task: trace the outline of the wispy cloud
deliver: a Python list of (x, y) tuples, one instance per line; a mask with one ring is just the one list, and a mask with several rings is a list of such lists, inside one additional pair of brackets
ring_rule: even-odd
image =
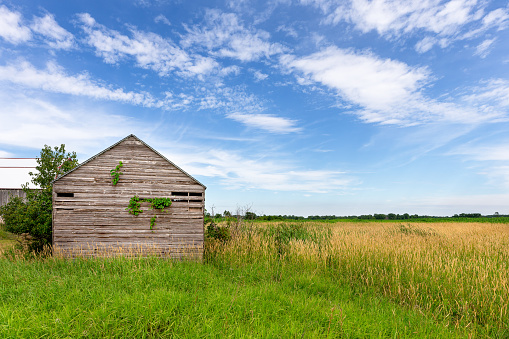
[(201, 26), (197, 25), (187, 28), (188, 33), (183, 38), (181, 42), (182, 46), (189, 47), (196, 45), (205, 47), (210, 54), (214, 56), (233, 58), (244, 62), (260, 60), (262, 58), (269, 58), (274, 55), (282, 53), (287, 49), (278, 43), (273, 43), (269, 42), (270, 34), (265, 31), (253, 28), (245, 28), (235, 13), (224, 13), (218, 10), (209, 9), (206, 13), (205, 18), (205, 25)]
[[(44, 144), (53, 145), (59, 145), (64, 142), (68, 149), (83, 153), (97, 152), (105, 140), (115, 140), (132, 133), (143, 131), (147, 128), (144, 123), (125, 116), (104, 112), (97, 106), (88, 106), (89, 103), (72, 101), (72, 104), (60, 105), (53, 103), (42, 95), (26, 95), (15, 90), (3, 88), (0, 92), (0, 104), (2, 108), (0, 112), (0, 145), (40, 150)], [(18, 137), (23, 134), (23, 138)]]
[(0, 81), (20, 85), (29, 88), (38, 89), (50, 92), (90, 97), (96, 99), (100, 99), (116, 101), (148, 107), (160, 107), (164, 104), (156, 100), (148, 93), (140, 93), (125, 91), (119, 88), (113, 89), (103, 85), (98, 82), (91, 79), (88, 74), (70, 75), (66, 74), (62, 68), (53, 63), (48, 63), (47, 68), (43, 70), (35, 68), (33, 65), (26, 61), (21, 61), (14, 64), (0, 66)]
[(212, 58), (189, 54), (178, 46), (172, 41), (152, 32), (143, 32), (131, 27), (129, 29), (131, 37), (124, 35), (117, 31), (108, 28), (98, 23), (87, 13), (83, 13), (78, 15), (83, 31), (87, 34), (86, 41), (89, 45), (94, 47), (97, 55), (103, 58), (105, 62), (114, 64), (126, 58), (134, 58), (138, 67), (146, 69), (150, 69), (156, 72), (161, 76), (166, 76), (175, 71), (182, 76), (198, 76), (211, 73), (218, 67), (218, 63)]
[(474, 140), (458, 147), (448, 153), (448, 155), (461, 155), (466, 156), (466, 159), (478, 161), (501, 162), (508, 162), (509, 166), (509, 139), (506, 138), (506, 140), (500, 140), (495, 144), (491, 142), (487, 141)]
[(492, 38), (494, 39), (487, 39), (485, 40), (476, 47), (476, 50), (474, 54), (480, 56), (481, 58), (485, 58), (488, 55), (493, 44), (496, 40), (496, 38)]
[(497, 109), (501, 111), (506, 111), (509, 106), (509, 80), (503, 79), (490, 79), (479, 83), (479, 85), (472, 87), (468, 89), (469, 94), (465, 95), (461, 98), (470, 104), (477, 106), (487, 110), (490, 109)]
[(324, 23), (335, 25), (342, 21), (353, 24), (355, 28), (364, 33), (375, 31), (382, 37), (390, 39), (407, 35), (420, 34), (425, 34), (424, 40), (416, 46), (417, 51), (424, 52), (430, 49), (433, 45), (437, 44), (443, 47), (448, 45), (450, 41), (473, 38), (492, 28), (499, 30), (506, 28), (509, 21), (509, 9), (501, 7), (487, 13), (485, 12), (486, 2), (475, 0), (453, 0), (449, 1), (433, 0), (428, 1), (412, 0), (403, 1), (381, 0), (370, 1), (366, 0), (351, 0), (347, 1), (331, 0), (301, 0), (301, 3), (319, 8), (325, 15)]
[(282, 57), (282, 62), (285, 66), (299, 71), (312, 80), (338, 90), (345, 99), (372, 110), (386, 110), (406, 100), (420, 89), (422, 85), (429, 81), (430, 73), (424, 68), (413, 68), (399, 61), (378, 58), (370, 53), (358, 53), (333, 47), (330, 47), (324, 50), (305, 57), (299, 58), (288, 56)]
[(160, 14), (153, 20), (157, 23), (163, 23), (169, 26), (171, 26), (171, 22), (162, 14)]
[(307, 170), (297, 169), (288, 164), (284, 165), (282, 160), (277, 161), (255, 158), (249, 158), (228, 150), (216, 149), (211, 149), (205, 152), (198, 150), (186, 153), (178, 153), (173, 150), (166, 151), (168, 158), (173, 160), (194, 175), (198, 175), (213, 178), (218, 178), (225, 187), (232, 189), (258, 189), (276, 191), (317, 192), (322, 193), (348, 189), (357, 184), (359, 180), (341, 171), (319, 170)]
[(330, 47), (306, 57), (298, 57), (287, 55), (281, 57), (281, 64), (290, 70), (296, 72), (300, 83), (304, 85), (319, 83), (338, 93), (344, 102), (354, 106), (350, 110), (366, 122), (388, 124), (409, 125), (432, 121), (442, 121), (464, 123), (477, 123), (498, 118), (505, 113), (499, 111), (474, 107), (464, 107), (451, 102), (441, 102), (427, 97), (422, 93), (426, 85), (432, 81), (433, 77), (426, 68), (418, 67), (412, 67), (399, 61), (388, 59), (382, 59), (369, 52), (360, 53), (334, 47)]
[(55, 21), (54, 16), (50, 14), (40, 17), (34, 16), (31, 25), (25, 24), (20, 12), (10, 10), (4, 6), (0, 6), (0, 36), (11, 43), (18, 44), (30, 41), (37, 37), (39, 38), (50, 47), (54, 49), (71, 49), (74, 45), (74, 36), (69, 32), (63, 28)]
[(74, 36), (69, 32), (60, 26), (55, 20), (53, 15), (48, 14), (43, 17), (34, 17), (33, 23), (30, 27), (32, 31), (45, 37), (47, 42), (50, 47), (57, 49), (71, 49), (74, 45)]
[(4, 39), (11, 43), (16, 44), (28, 41), (32, 38), (31, 30), (26, 26), (22, 22), (22, 17), (20, 13), (15, 11), (10, 11), (7, 7), (2, 5), (0, 8), (0, 36)]
[(253, 71), (255, 72), (253, 73), (256, 80), (256, 81), (260, 81), (264, 80), (268, 78), (268, 75), (263, 73), (258, 70), (255, 70), (257, 71)]
[(234, 120), (244, 124), (246, 126), (260, 129), (265, 130), (269, 132), (283, 134), (300, 131), (302, 129), (295, 126), (298, 121), (290, 119), (267, 114), (250, 114), (232, 113), (227, 115), (227, 117)]

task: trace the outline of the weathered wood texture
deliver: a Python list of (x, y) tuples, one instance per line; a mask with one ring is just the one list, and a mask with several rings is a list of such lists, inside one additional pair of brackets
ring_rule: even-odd
[[(130, 137), (54, 182), (53, 187), (53, 243), (56, 251), (65, 255), (104, 256), (138, 254), (136, 255), (157, 254), (180, 258), (184, 256), (201, 257), (203, 250), (203, 219), (205, 192), (205, 187), (167, 161), (134, 137)], [(127, 209), (130, 199), (135, 195), (144, 198), (166, 197), (172, 199), (173, 203), (163, 211), (150, 209), (150, 203), (141, 202), (142, 213), (137, 216), (131, 215)], [(113, 185), (110, 171), (118, 165), (121, 160), (123, 164), (118, 185)], [(157, 216), (155, 226), (150, 230), (150, 217)]]
[(0, 189), (0, 206), (2, 206), (8, 203), (11, 197), (20, 197), (25, 198), (26, 196), (25, 192), (21, 189)]

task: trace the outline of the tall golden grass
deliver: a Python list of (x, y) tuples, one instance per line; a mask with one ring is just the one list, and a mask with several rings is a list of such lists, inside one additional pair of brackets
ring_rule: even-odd
[(232, 230), (232, 240), (226, 243), (209, 242), (206, 247), (205, 259), (225, 261), (232, 265), (243, 265), (247, 263), (257, 263), (258, 269), (283, 274), (289, 270), (301, 270), (303, 274), (326, 274), (339, 284), (348, 284), (362, 292), (371, 291), (383, 295), (399, 304), (431, 314), (438, 321), (458, 327), (480, 326), (486, 328), (509, 328), (509, 224), (469, 223), (345, 223), (339, 222), (330, 224), (319, 222), (292, 223), (288, 222), (266, 222), (247, 225)]

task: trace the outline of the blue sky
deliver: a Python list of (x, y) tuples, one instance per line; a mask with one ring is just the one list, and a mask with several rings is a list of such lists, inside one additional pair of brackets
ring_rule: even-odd
[[(184, 1), (65, 1), (16, 1), (0, 1), (0, 157), (36, 157), (44, 144), (55, 146), (63, 143), (83, 161), (131, 133), (136, 135), (208, 186), (206, 195), (207, 209), (219, 212), (248, 207), (257, 214), (350, 215), (392, 212), (443, 215), (466, 212), (509, 213), (509, 6), (506, 1), (366, 0)], [(0, 169), (0, 187), (14, 187), (27, 180), (25, 170)], [(30, 164), (28, 160), (0, 160), (0, 166)]]

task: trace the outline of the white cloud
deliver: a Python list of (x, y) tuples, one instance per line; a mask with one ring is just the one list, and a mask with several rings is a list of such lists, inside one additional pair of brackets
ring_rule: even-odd
[(33, 65), (25, 61), (5, 66), (0, 66), (0, 81), (7, 82), (27, 87), (51, 92), (90, 97), (96, 99), (102, 99), (122, 102), (149, 107), (160, 107), (164, 104), (156, 100), (148, 93), (125, 92), (123, 89), (112, 89), (102, 85), (91, 79), (87, 74), (71, 75), (66, 74), (59, 66), (49, 63), (45, 70), (36, 69)]
[(241, 68), (235, 65), (231, 66), (230, 66), (222, 68), (219, 70), (219, 74), (222, 76), (227, 76), (232, 75), (230, 74), (236, 75), (240, 74)]
[(147, 127), (142, 121), (137, 121), (125, 116), (102, 112), (100, 107), (92, 106), (75, 101), (66, 106), (57, 105), (38, 95), (26, 95), (15, 90), (2, 88), (0, 92), (0, 104), (2, 108), (0, 112), (0, 144), (5, 149), (10, 146), (16, 149), (20, 147), (39, 150), (46, 144), (54, 146), (62, 143), (66, 144), (66, 149), (89, 154), (93, 154), (101, 149), (105, 140), (115, 141), (132, 133), (143, 133)]
[(171, 40), (165, 39), (155, 33), (139, 31), (132, 27), (130, 29), (132, 38), (99, 24), (87, 13), (82, 13), (77, 16), (82, 23), (82, 27), (87, 36), (86, 40), (88, 44), (94, 47), (97, 55), (103, 58), (105, 62), (114, 64), (125, 58), (131, 57), (135, 59), (138, 66), (145, 69), (150, 69), (155, 71), (161, 76), (168, 76), (171, 72), (176, 71), (181, 75), (188, 76), (192, 75), (197, 76), (203, 75), (211, 73), (219, 66), (217, 62), (210, 58), (197, 55), (190, 55), (175, 44)]
[(428, 98), (422, 93), (425, 86), (433, 79), (427, 68), (413, 67), (395, 60), (379, 58), (371, 53), (359, 53), (334, 47), (330, 47), (321, 51), (305, 57), (298, 58), (288, 55), (281, 57), (281, 63), (290, 70), (296, 72), (300, 84), (308, 86), (314, 83), (319, 83), (338, 93), (344, 102), (358, 106), (352, 108), (352, 112), (360, 116), (362, 120), (372, 123), (409, 125), (433, 121), (444, 121), (458, 123), (477, 123), (495, 120), (505, 115), (505, 112), (492, 109), (488, 107), (475, 107), (463, 106), (450, 102), (441, 102)]
[(264, 80), (268, 78), (268, 75), (261, 72), (257, 70), (254, 72), (254, 76), (256, 80), (256, 81), (260, 81)]
[(216, 149), (205, 151), (198, 149), (192, 152), (178, 153), (174, 149), (164, 152), (167, 156), (192, 174), (215, 178), (220, 178), (222, 184), (231, 189), (260, 189), (274, 191), (318, 192), (322, 193), (346, 189), (356, 184), (356, 180), (340, 171), (318, 170), (306, 170), (296, 169), (290, 165), (285, 165), (281, 159), (274, 161), (258, 158), (250, 158), (231, 151)]
[(499, 30), (505, 29), (509, 23), (509, 14), (507, 10), (507, 9), (498, 8), (498, 9), (492, 11), (482, 18), (483, 26), (487, 28), (494, 27), (495, 27)]
[(159, 15), (153, 20), (157, 23), (163, 23), (169, 26), (171, 26), (171, 22), (163, 15), (161, 14)]
[(264, 110), (263, 103), (254, 95), (246, 93), (242, 88), (230, 87), (221, 87), (203, 92), (199, 95), (199, 109), (220, 109), (226, 112), (227, 114), (241, 111), (243, 114), (260, 112)]
[(389, 59), (380, 59), (370, 53), (356, 53), (352, 51), (331, 47), (306, 57), (298, 58), (288, 56), (282, 57), (282, 63), (291, 69), (298, 70), (311, 79), (339, 91), (340, 95), (347, 100), (371, 110), (387, 110), (405, 101), (420, 89), (422, 85), (429, 81), (430, 76), (428, 71), (424, 68), (413, 68), (401, 62)]
[(275, 116), (267, 114), (250, 114), (232, 113), (227, 115), (227, 117), (234, 120), (244, 124), (249, 127), (257, 128), (265, 130), (269, 132), (275, 133), (279, 133), (284, 134), (292, 132), (297, 132), (301, 130), (301, 128), (295, 127), (297, 121), (290, 119)]
[(203, 27), (196, 26), (187, 28), (188, 34), (183, 37), (181, 44), (186, 47), (190, 47), (194, 45), (203, 46), (214, 56), (234, 58), (244, 62), (260, 60), (262, 58), (269, 58), (273, 55), (282, 53), (285, 49), (282, 45), (268, 42), (270, 36), (268, 32), (251, 28), (244, 27), (235, 13), (223, 13), (218, 10), (207, 10), (205, 17), (206, 25)]
[(22, 23), (22, 16), (19, 12), (11, 11), (6, 6), (0, 6), (0, 35), (6, 40), (14, 44), (18, 44), (23, 42), (27, 42), (33, 39), (35, 33), (35, 37), (42, 37), (43, 42), (47, 44), (52, 48), (57, 49), (71, 49), (74, 45), (74, 36), (69, 32), (60, 26), (55, 20), (53, 15), (47, 14), (43, 17), (36, 17), (35, 15), (32, 22), (29, 26)]
[(53, 15), (48, 14), (43, 17), (35, 17), (31, 26), (32, 31), (41, 35), (45, 37), (49, 46), (56, 49), (69, 49), (73, 47), (74, 43), (74, 36), (69, 32), (60, 26), (58, 24), (55, 20)]
[(296, 38), (298, 37), (298, 33), (297, 32), (294, 28), (285, 26), (284, 25), (280, 25), (277, 29), (276, 31), (281, 31), (286, 33), (286, 35), (291, 37)]
[(482, 82), (477, 86), (469, 89), (470, 94), (464, 95), (462, 99), (471, 104), (488, 109), (492, 108), (502, 111), (506, 111), (509, 106), (509, 80), (501, 79), (490, 79)]
[(449, 153), (449, 154), (454, 155), (466, 155), (469, 159), (479, 161), (509, 161), (509, 142), (500, 143), (493, 145), (477, 145), (467, 144)]
[(388, 0), (353, 0), (335, 8), (333, 12), (328, 15), (327, 22), (335, 24), (341, 21), (351, 22), (364, 33), (375, 30), (382, 36), (396, 36), (417, 30), (422, 30), (441, 35), (452, 35), (463, 25), (475, 19), (475, 11), (477, 7), (477, 0), (454, 0), (450, 1), (430, 0), (426, 1), (412, 0), (403, 2)]
[(415, 46), (415, 50), (420, 53), (424, 53), (430, 50), (436, 43), (436, 39), (428, 36), (418, 42)]
[(359, 30), (364, 33), (375, 31), (381, 36), (388, 38), (400, 37), (410, 34), (423, 33), (427, 35), (416, 47), (417, 52), (425, 52), (431, 48), (430, 42), (446, 38), (440, 45), (443, 47), (445, 41), (472, 38), (477, 36), (489, 29), (493, 28), (498, 30), (505, 29), (509, 20), (508, 8), (498, 8), (486, 14), (484, 12), (487, 2), (478, 0), (452, 0), (448, 1), (436, 0), (409, 0), (405, 1), (383, 0), (351, 0), (347, 1), (333, 0), (301, 0), (302, 4), (315, 6), (321, 10), (326, 16), (323, 23), (335, 25), (342, 21), (351, 23)]
[(11, 11), (6, 7), (2, 5), (0, 8), (0, 36), (11, 43), (16, 44), (28, 41), (33, 37), (29, 28), (22, 24), (22, 18), (20, 12)]
[(492, 38), (494, 39), (487, 39), (485, 40), (477, 46), (474, 55), (481, 56), (479, 57), (484, 58), (489, 54), (491, 46), (492, 46), (496, 39), (497, 38)]
[(227, 114), (241, 111), (245, 114), (257, 113), (264, 110), (263, 102), (253, 95), (246, 93), (243, 87), (206, 87), (204, 86), (195, 88), (190, 91), (178, 93), (170, 90), (165, 92), (166, 97), (163, 101), (165, 106), (164, 107), (168, 109), (176, 109), (187, 110), (191, 109), (198, 110), (217, 110)]

